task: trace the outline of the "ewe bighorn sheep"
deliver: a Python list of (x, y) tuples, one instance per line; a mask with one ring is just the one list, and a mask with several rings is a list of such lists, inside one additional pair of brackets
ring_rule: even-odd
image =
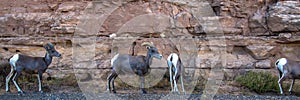
[[(292, 93), (292, 89), (294, 84), (295, 79), (300, 79), (300, 63), (299, 65), (298, 61), (293, 60), (289, 57), (285, 56), (281, 51), (283, 49), (279, 46), (276, 47), (269, 51), (266, 55), (262, 57), (258, 57), (253, 54), (250, 54), (251, 56), (257, 60), (264, 60), (269, 58), (270, 57), (279, 58), (275, 63), (275, 65), (277, 69), (279, 72), (279, 78), (278, 83), (280, 90), (280, 94), (283, 94), (282, 85), (282, 83), (286, 77), (287, 78), (292, 79), (292, 83), (289, 90), (290, 94)], [(287, 43), (296, 42), (294, 41), (278, 41), (276, 42), (283, 43)]]
[(162, 56), (158, 51), (156, 47), (154, 46), (152, 42), (151, 43), (147, 42), (145, 42), (141, 44), (143, 45), (141, 46), (146, 46), (146, 47), (148, 51), (146, 56), (139, 55), (137, 56), (133, 56), (126, 54), (118, 54), (113, 57), (111, 61), (112, 68), (112, 72), (111, 73), (107, 78), (107, 91), (111, 92), (111, 82), (112, 84), (112, 89), (113, 93), (116, 93), (114, 85), (114, 81), (116, 77), (120, 74), (134, 74), (134, 73), (140, 76), (141, 85), (140, 86), (142, 93), (146, 93), (145, 89), (144, 88), (144, 77), (147, 73), (148, 74), (150, 66), (152, 62), (153, 57), (154, 57), (161, 60)]
[[(172, 53), (168, 56), (167, 61), (170, 76), (170, 80), (172, 91), (173, 92), (179, 92), (178, 89), (176, 81), (179, 79), (180, 76), (180, 78), (182, 91), (185, 93), (185, 91), (182, 77), (183, 75), (183, 66), (181, 61), (179, 57), (176, 53)], [(174, 75), (171, 74), (174, 73)], [(174, 87), (173, 85), (174, 83)]]
[(278, 82), (280, 90), (280, 93), (283, 94), (282, 85), (282, 83), (286, 77), (287, 78), (292, 79), (292, 82), (290, 86), (289, 92), (291, 95), (295, 79), (300, 79), (300, 64), (296, 61), (294, 61), (290, 59), (285, 58), (281, 58), (276, 61), (275, 65), (277, 68), (279, 72), (279, 78)]
[[(20, 75), (22, 71), (38, 74), (37, 76), (39, 85), (39, 92), (43, 93), (42, 88), (42, 75), (46, 70), (51, 63), (52, 61), (52, 57), (61, 57), (61, 54), (55, 50), (55, 49), (53, 45), (54, 44), (48, 43), (43, 47), (47, 50), (46, 51), (45, 57), (34, 57), (18, 54), (16, 54), (9, 59), (9, 62), (11, 66), (11, 70), (7, 77), (6, 78), (6, 92), (9, 92), (9, 83), (11, 78), (19, 93), (23, 93), (17, 82), (17, 79)], [(13, 75), (13, 79), (12, 77)]]

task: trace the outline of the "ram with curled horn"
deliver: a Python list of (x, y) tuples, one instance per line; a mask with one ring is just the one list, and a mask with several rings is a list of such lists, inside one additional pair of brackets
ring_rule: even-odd
[(111, 92), (116, 93), (114, 83), (115, 78), (119, 75), (126, 74), (137, 74), (140, 78), (140, 88), (142, 93), (146, 93), (144, 86), (145, 79), (144, 78), (149, 72), (153, 57), (161, 60), (162, 56), (158, 51), (158, 50), (154, 45), (152, 42), (145, 42), (140, 45), (145, 46), (146, 46), (147, 50), (147, 55), (145, 56), (141, 55), (133, 56), (126, 54), (118, 54), (114, 56), (111, 60), (112, 69), (111, 73), (107, 78), (107, 91)]

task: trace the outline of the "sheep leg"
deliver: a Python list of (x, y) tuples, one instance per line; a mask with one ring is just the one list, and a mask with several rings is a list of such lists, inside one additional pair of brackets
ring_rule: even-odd
[(183, 81), (183, 77), (182, 79), (183, 75), (182, 74), (180, 75), (181, 85), (182, 89), (185, 95), (185, 91)]
[(278, 73), (279, 76), (279, 80), (282, 76), (282, 74), (278, 68), (279, 74)]
[(19, 93), (23, 93), (23, 92), (19, 86), (16, 80), (17, 80), (17, 79), (20, 75), (20, 73), (21, 72), (17, 71), (14, 76), (12, 80), (13, 80), (13, 82), (15, 85)]
[(42, 93), (43, 93), (42, 88), (42, 73), (40, 71), (37, 76), (38, 80), (39, 92)]
[(14, 67), (11, 67), (11, 71), (10, 72), (6, 78), (6, 92), (10, 92), (9, 87), (9, 83), (12, 77), (15, 73), (14, 69), (12, 68)]
[(112, 89), (113, 93), (116, 93), (114, 82), (114, 81), (118, 75), (116, 74), (115, 73), (112, 79)]
[(142, 93), (145, 94), (147, 93), (145, 90), (144, 84), (145, 82), (144, 76), (142, 76), (140, 77), (141, 83), (141, 87), (140, 85)]
[(290, 86), (289, 93), (292, 94), (292, 90), (294, 83), (295, 79), (292, 79), (292, 82)]
[(172, 74), (172, 65), (169, 65), (169, 71), (170, 77), (169, 75), (171, 86), (171, 91), (173, 92), (174, 91), (173, 87)]
[(283, 94), (282, 85), (282, 83), (285, 77), (285, 74), (282, 74), (282, 76), (278, 81), (279, 86), (280, 90), (280, 94)]
[(178, 76), (178, 72), (176, 67), (174, 67), (175, 69), (175, 73), (173, 77), (174, 85), (174, 91), (178, 92), (178, 89), (176, 81), (176, 77)]
[(113, 71), (107, 78), (107, 90), (109, 93), (111, 89), (110, 85), (111, 83), (111, 79), (113, 78)]
[(115, 91), (114, 86), (114, 81), (112, 81), (116, 76), (117, 73), (115, 73), (114, 69), (109, 76), (107, 78), (107, 85), (106, 89), (109, 93), (111, 90), (111, 86), (110, 86), (112, 82), (113, 86), (112, 90)]

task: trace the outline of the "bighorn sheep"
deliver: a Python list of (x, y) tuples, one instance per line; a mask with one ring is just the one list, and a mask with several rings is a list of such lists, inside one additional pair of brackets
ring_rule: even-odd
[[(290, 94), (292, 93), (292, 89), (294, 84), (295, 79), (300, 79), (300, 64), (298, 63), (299, 62), (291, 59), (293, 58), (285, 56), (284, 53), (281, 52), (282, 49), (279, 45), (268, 52), (265, 56), (261, 57), (254, 56), (254, 54), (250, 54), (251, 56), (257, 60), (264, 60), (270, 58), (268, 57), (279, 58), (275, 63), (275, 65), (279, 73), (279, 78), (278, 83), (280, 90), (280, 94), (283, 94), (282, 85), (282, 83), (286, 77), (287, 78), (292, 79), (292, 83), (289, 90)], [(276, 41), (276, 42), (284, 44), (288, 43), (297, 42), (295, 41)]]
[(300, 64), (296, 61), (294, 61), (290, 59), (285, 58), (281, 58), (279, 59), (275, 62), (275, 66), (276, 66), (279, 72), (279, 78), (278, 82), (280, 90), (280, 93), (283, 94), (282, 85), (282, 83), (286, 77), (287, 78), (292, 79), (292, 82), (290, 86), (289, 92), (291, 95), (295, 79), (300, 79)]
[(150, 66), (152, 62), (153, 57), (154, 57), (161, 60), (162, 56), (158, 51), (156, 47), (154, 46), (152, 42), (146, 42), (142, 43), (142, 46), (146, 46), (146, 47), (148, 51), (146, 56), (139, 55), (137, 56), (133, 56), (126, 54), (118, 54), (114, 56), (111, 60), (112, 70), (111, 74), (107, 77), (107, 91), (111, 92), (111, 82), (112, 84), (112, 92), (115, 93), (116, 93), (114, 85), (114, 81), (116, 77), (120, 74), (136, 74), (141, 77), (140, 78), (141, 83), (140, 86), (142, 93), (146, 93), (145, 89), (144, 88), (144, 76), (148, 74)]
[(170, 76), (170, 80), (172, 91), (173, 92), (179, 92), (178, 89), (176, 81), (179, 79), (180, 76), (180, 78), (182, 91), (185, 93), (185, 91), (182, 77), (183, 75), (183, 66), (181, 61), (179, 57), (176, 53), (172, 53), (168, 56), (167, 61)]
[[(34, 57), (18, 54), (16, 54), (9, 59), (9, 62), (11, 66), (11, 70), (7, 77), (6, 78), (6, 92), (9, 92), (9, 83), (11, 78), (19, 93), (24, 93), (19, 86), (17, 82), (17, 80), (23, 70), (24, 71), (30, 73), (35, 73), (39, 74), (37, 76), (39, 85), (39, 92), (43, 93), (42, 88), (42, 75), (46, 70), (51, 63), (52, 62), (52, 58), (53, 56), (57, 57), (61, 57), (61, 54), (55, 50), (55, 49), (53, 45), (54, 44), (48, 43), (43, 47), (47, 50), (46, 51), (45, 57)], [(12, 77), (13, 75), (13, 79)]]

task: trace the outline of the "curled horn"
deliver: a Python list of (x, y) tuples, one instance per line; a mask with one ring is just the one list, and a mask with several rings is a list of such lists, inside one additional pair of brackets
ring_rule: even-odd
[(151, 47), (155, 47), (153, 43), (154, 42), (144, 42), (140, 45), (144, 46), (149, 47), (147, 46)]

